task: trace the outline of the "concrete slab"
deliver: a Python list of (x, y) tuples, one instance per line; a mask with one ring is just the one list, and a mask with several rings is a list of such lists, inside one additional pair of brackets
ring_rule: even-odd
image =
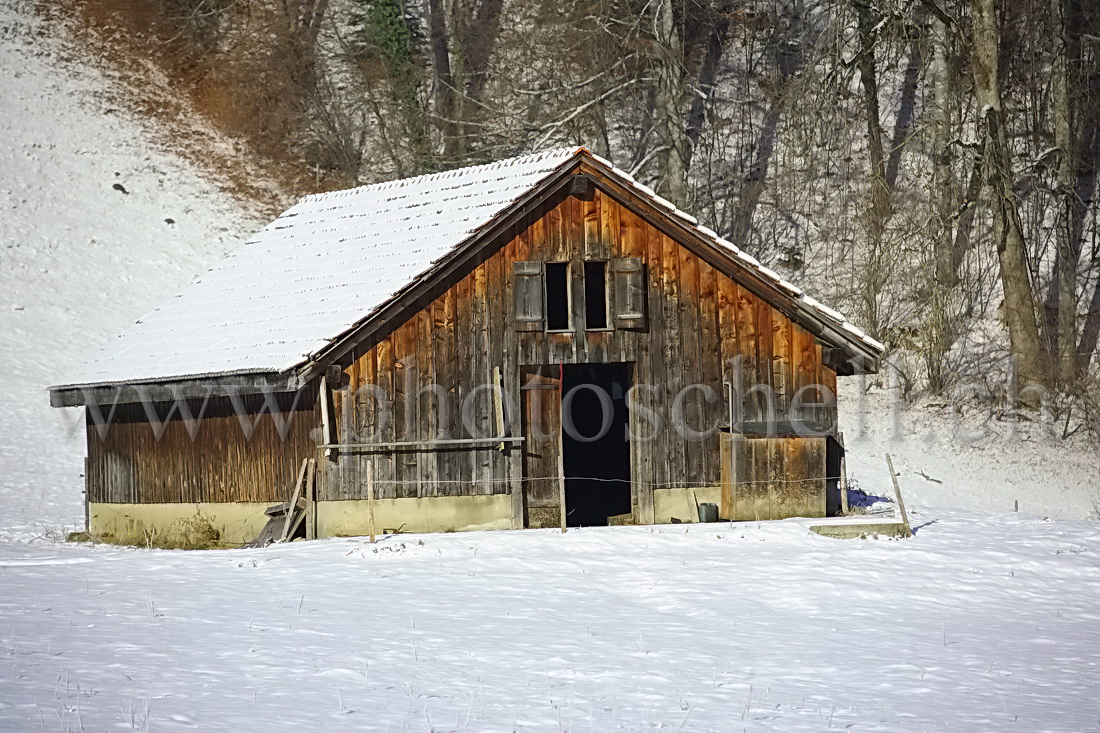
[(902, 538), (910, 536), (902, 522), (891, 521), (887, 522), (832, 523), (827, 524), (811, 525), (808, 529), (823, 536), (840, 539), (855, 539), (879, 535)]

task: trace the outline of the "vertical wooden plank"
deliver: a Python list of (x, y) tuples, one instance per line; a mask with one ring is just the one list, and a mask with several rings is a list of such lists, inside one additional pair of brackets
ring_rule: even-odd
[[(755, 300), (756, 327), (757, 377), (761, 386), (766, 387), (770, 394), (774, 394), (771, 365), (772, 361), (772, 345), (773, 337), (771, 320), (773, 312), (771, 307), (762, 300)], [(761, 420), (770, 420), (772, 409), (768, 399), (761, 399)]]
[[(699, 430), (709, 430), (721, 422), (725, 403), (722, 379), (721, 346), (718, 330), (718, 275), (713, 267), (700, 260), (697, 265), (698, 275), (698, 335), (697, 340), (698, 380), (713, 390), (716, 397), (715, 401), (700, 400)], [(701, 445), (704, 461), (700, 479), (704, 484), (717, 485), (720, 473), (718, 435), (716, 431)]]
[[(645, 263), (646, 273), (647, 304), (651, 313), (660, 292), (655, 286), (650, 244), (652, 227), (628, 212), (621, 212), (618, 203), (608, 197), (601, 201), (601, 219), (604, 223), (605, 236), (616, 236), (607, 251), (607, 258), (638, 257)], [(655, 384), (654, 361), (664, 361), (663, 349), (651, 341), (655, 332), (652, 327), (647, 331), (614, 330), (609, 336), (607, 359), (612, 360), (617, 354), (620, 361), (634, 364), (631, 373), (632, 385), (643, 385), (633, 393), (639, 404), (651, 408), (653, 400), (646, 386)], [(630, 455), (631, 473), (631, 509), (638, 521), (652, 521), (654, 487), (658, 480), (654, 464), (663, 460), (663, 455), (658, 458), (653, 441), (636, 439), (632, 436), (648, 437), (654, 428), (632, 414)], [(609, 326), (614, 324), (614, 307), (609, 309)]]
[[(376, 433), (380, 442), (394, 442), (397, 429), (395, 412), (397, 412), (396, 395), (394, 385), (396, 373), (393, 340), (392, 335), (380, 341), (375, 348), (377, 365), (376, 372), (380, 395), (384, 396), (384, 402), (376, 408)], [(396, 498), (396, 489), (395, 480), (397, 473), (395, 454), (389, 452), (381, 452), (373, 455), (372, 459), (374, 484), (377, 498)]]
[(751, 479), (753, 502), (753, 517), (758, 520), (767, 520), (773, 518), (772, 511), (771, 486), (771, 460), (769, 438), (755, 437), (747, 440), (747, 445), (752, 447), (752, 457), (753, 475)]
[[(487, 288), (487, 266), (483, 263), (474, 270), (473, 277), (472, 307), (475, 327), (473, 352), (471, 355), (474, 369), (473, 378), (470, 384), (471, 389), (484, 386), (490, 383), (491, 368), (489, 362), (490, 345), (489, 340)], [(484, 388), (478, 392), (471, 405), (476, 415), (476, 423), (481, 436), (491, 436), (493, 425), (491, 403), (491, 394)], [(475, 494), (493, 494), (491, 469), (489, 452), (485, 450), (470, 451), (474, 463), (477, 486)]]
[[(567, 261), (571, 259), (571, 255), (565, 234), (564, 206), (560, 203), (550, 207), (544, 217), (544, 234), (548, 256), (547, 261)], [(567, 202), (572, 197), (567, 197)]]
[(584, 239), (584, 223), (581, 211), (581, 202), (577, 197), (569, 196), (559, 206), (563, 213), (562, 228), (563, 246), (563, 256), (570, 261), (569, 272), (570, 315), (574, 342), (573, 363), (593, 361), (592, 356), (588, 351), (585, 324)]
[(772, 519), (779, 519), (798, 515), (796, 508), (799, 491), (799, 485), (793, 481), (796, 477), (791, 475), (788, 452), (788, 448), (792, 441), (790, 437), (784, 436), (769, 439), (769, 496)]
[[(818, 374), (816, 360), (816, 341), (814, 335), (799, 326), (797, 340), (799, 353), (797, 369), (797, 389), (807, 388), (801, 401), (804, 404), (817, 402), (819, 398), (816, 390), (812, 388), (818, 381)], [(801, 414), (803, 419), (816, 422), (818, 418), (815, 408), (801, 408)]]
[[(428, 336), (430, 359), (430, 380), (444, 391), (441, 397), (433, 398), (432, 415), (428, 438), (454, 438), (454, 415), (455, 411), (453, 385), (453, 322), (450, 317), (450, 310), (454, 292), (449, 288), (432, 302), (429, 309), (430, 332)], [(432, 463), (431, 474), (433, 481), (431, 486), (424, 489), (432, 496), (446, 495), (446, 486), (451, 477), (448, 469), (449, 454), (445, 451), (434, 451), (422, 459)]]
[[(609, 260), (617, 245), (618, 235), (618, 203), (597, 188), (591, 204), (585, 209), (584, 226), (585, 255), (591, 260)], [(595, 221), (590, 218), (594, 213)]]
[[(504, 390), (509, 399), (505, 403), (507, 411), (506, 420), (510, 423), (509, 433), (513, 435), (521, 434), (522, 429), (521, 416), (519, 358), (519, 342), (507, 316), (510, 312), (507, 308), (513, 297), (510, 263), (522, 259), (519, 255), (521, 225), (502, 252), (499, 274), (502, 280), (502, 303), (506, 304), (501, 316), (504, 323), (500, 357)], [(506, 444), (504, 455), (506, 487), (511, 496), (512, 526), (516, 529), (522, 528), (524, 523), (522, 448), (514, 444)]]
[(808, 439), (808, 446), (806, 468), (804, 474), (807, 478), (805, 490), (809, 505), (810, 516), (823, 517), (827, 515), (827, 484), (826, 480), (827, 466), (827, 438), (820, 437)]
[[(641, 361), (643, 370), (639, 375), (639, 382), (645, 385), (637, 393), (639, 403), (655, 413), (660, 425), (636, 425), (635, 434), (648, 437), (653, 432), (652, 438), (643, 443), (639, 441), (638, 450), (649, 454), (653, 458), (648, 467), (648, 475), (640, 474), (635, 491), (637, 498), (649, 493), (651, 505), (653, 488), (667, 487), (670, 481), (670, 468), (669, 449), (671, 430), (666, 388), (669, 377), (668, 360), (670, 356), (667, 343), (664, 277), (664, 243), (661, 233), (648, 225), (644, 231), (645, 253), (650, 327), (648, 332), (634, 337), (644, 341), (647, 358)], [(644, 461), (638, 468), (646, 469)]]
[[(619, 223), (617, 246), (614, 257), (639, 257), (645, 260), (647, 247), (646, 243), (651, 227), (628, 210), (622, 210), (612, 219), (617, 219)], [(642, 334), (623, 330), (616, 330), (618, 348), (614, 354), (618, 361), (633, 361), (633, 353), (629, 346), (637, 342)], [(614, 314), (613, 309), (609, 314), (609, 323), (614, 324)]]
[[(722, 273), (717, 273), (718, 357), (720, 361), (720, 375), (722, 379), (730, 381), (739, 393), (745, 388), (736, 377), (735, 360), (740, 354), (737, 329), (737, 290), (733, 280)], [(719, 385), (721, 392), (721, 403), (723, 411), (723, 422), (728, 423), (730, 411), (729, 394), (724, 385)], [(739, 404), (734, 406), (735, 419), (741, 408)]]
[[(685, 248), (677, 244), (676, 249), (678, 258), (680, 294), (678, 305), (680, 320), (679, 338), (680, 362), (680, 390), (703, 382), (700, 349), (700, 286), (698, 277), (699, 259)], [(696, 484), (700, 478), (707, 475), (706, 455), (705, 446), (692, 436), (683, 439), (685, 461), (680, 477)], [(690, 390), (682, 401), (685, 429), (692, 431), (701, 431), (705, 400), (698, 390)]]
[(771, 365), (772, 383), (775, 393), (777, 413), (780, 419), (789, 418), (791, 360), (791, 321), (783, 314), (771, 309), (772, 360)]
[[(509, 341), (507, 337), (506, 311), (496, 305), (509, 302), (504, 298), (506, 291), (504, 281), (506, 276), (502, 269), (507, 249), (507, 242), (498, 253), (485, 262), (486, 274), (486, 291), (489, 304), (487, 312), (488, 329), (487, 346), (487, 368), (489, 375), (498, 374), (502, 395), (492, 394), (493, 409), (492, 414), (494, 431), (497, 427), (498, 414), (502, 426), (505, 418), (506, 367), (505, 362), (505, 344)], [(507, 471), (507, 455), (503, 445), (485, 450), (489, 466), (490, 491), (494, 494), (506, 494), (509, 490)]]
[[(465, 403), (475, 380), (472, 357), (475, 341), (475, 328), (472, 316), (472, 276), (466, 276), (453, 288), (454, 296), (452, 303), (453, 311), (450, 315), (454, 325), (454, 351), (453, 355), (456, 417), (454, 421), (456, 438), (470, 437), (461, 418)], [(451, 483), (441, 487), (441, 491), (452, 496), (474, 494), (475, 478), (475, 465), (470, 451), (455, 451), (448, 454)]]
[(739, 348), (741, 359), (742, 379), (741, 392), (743, 403), (743, 415), (746, 422), (762, 420), (762, 400), (759, 394), (751, 391), (759, 383), (758, 354), (756, 332), (756, 306), (754, 297), (743, 287), (737, 286), (737, 325)]
[(663, 296), (662, 311), (663, 317), (665, 377), (661, 401), (668, 432), (668, 444), (665, 453), (668, 457), (670, 485), (681, 484), (689, 473), (686, 460), (685, 440), (680, 433), (683, 427), (674, 424), (671, 407), (684, 383), (684, 373), (683, 362), (686, 357), (682, 349), (684, 343), (680, 320), (680, 298), (679, 245), (662, 233), (660, 237), (662, 250), (661, 257), (661, 271)]
[[(352, 363), (346, 371), (348, 383), (346, 389), (336, 389), (331, 391), (335, 415), (344, 415), (338, 422), (337, 442), (346, 443), (361, 442), (363, 430), (363, 415), (356, 396), (363, 383), (363, 357)], [(362, 456), (358, 453), (350, 453), (345, 465), (347, 471), (338, 473), (336, 478), (341, 481), (343, 497), (349, 498), (358, 492), (361, 482)], [(322, 472), (332, 463), (331, 458), (321, 451)], [(339, 459), (335, 462), (339, 465)]]
[(721, 433), (720, 438), (720, 461), (721, 465), (720, 476), (721, 497), (720, 502), (720, 517), (734, 522), (742, 518), (739, 513), (738, 496), (737, 452), (744, 440), (742, 436), (730, 433)]
[[(395, 387), (398, 398), (397, 413), (398, 441), (420, 440), (419, 408), (417, 393), (419, 386), (419, 369), (417, 349), (417, 320), (415, 317), (395, 330), (395, 356), (399, 358)], [(414, 498), (419, 495), (418, 452), (411, 450), (400, 450), (395, 453), (398, 470), (396, 490), (398, 497)]]
[[(435, 381), (434, 366), (434, 356), (432, 346), (432, 332), (434, 325), (431, 305), (420, 311), (415, 317), (414, 333), (416, 338), (415, 351), (417, 358), (417, 425), (418, 440), (431, 440), (437, 437), (439, 428), (438, 421), (438, 414), (441, 401), (433, 387)], [(436, 477), (436, 451), (422, 451), (415, 454), (417, 466), (417, 496), (423, 497), (434, 496), (437, 488)]]
[(369, 463), (366, 465), (365, 488), (367, 503), (369, 541), (373, 544), (375, 540), (375, 487), (373, 469), (373, 464)]
[(837, 409), (837, 376), (835, 371), (821, 363), (821, 348), (818, 344), (816, 348), (816, 365), (821, 385), (824, 389), (825, 395), (822, 401), (829, 401), (831, 406), (826, 408), (822, 408), (822, 414), (821, 421), (824, 427), (829, 428), (831, 433), (835, 435), (839, 429)]
[[(374, 442), (378, 440), (376, 433), (379, 414), (383, 406), (375, 396), (374, 388), (377, 384), (377, 349), (371, 349), (358, 360), (359, 368), (359, 385), (355, 390), (350, 392), (346, 399), (353, 399), (356, 405), (355, 411), (358, 416), (356, 422), (359, 427), (359, 432), (355, 437), (357, 442)], [(356, 475), (351, 483), (347, 498), (352, 499), (360, 499), (363, 495), (366, 466), (375, 460), (372, 454), (365, 452), (356, 453), (355, 467)]]
[[(796, 409), (795, 397), (803, 387), (811, 383), (807, 378), (805, 366), (805, 339), (806, 331), (797, 324), (792, 323), (791, 327), (789, 361), (790, 359), (790, 382), (788, 388), (790, 396), (788, 413), (791, 420), (797, 422), (802, 416), (800, 411)], [(805, 401), (805, 392), (800, 400)]]

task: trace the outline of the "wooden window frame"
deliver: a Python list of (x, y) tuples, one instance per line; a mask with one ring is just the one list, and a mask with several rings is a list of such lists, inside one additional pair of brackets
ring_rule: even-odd
[[(574, 332), (575, 326), (573, 322), (573, 296), (571, 284), (573, 262), (569, 260), (553, 260), (543, 262), (543, 321), (545, 332), (552, 334), (570, 334)], [(550, 324), (549, 278), (546, 273), (548, 265), (565, 265), (564, 289), (566, 318), (566, 327), (558, 329), (551, 329)]]
[[(614, 320), (612, 294), (613, 283), (610, 276), (611, 272), (611, 265), (609, 260), (604, 258), (594, 258), (582, 260), (582, 286), (585, 306), (584, 319), (584, 331), (596, 333), (615, 331)], [(586, 264), (597, 263), (604, 265), (603, 271), (605, 327), (588, 327), (588, 306), (587, 288), (588, 278)]]

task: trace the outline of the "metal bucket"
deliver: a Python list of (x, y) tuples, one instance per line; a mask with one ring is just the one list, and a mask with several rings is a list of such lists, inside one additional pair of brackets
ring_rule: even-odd
[(702, 503), (698, 505), (699, 517), (699, 521), (705, 523), (719, 521), (718, 506), (716, 503)]

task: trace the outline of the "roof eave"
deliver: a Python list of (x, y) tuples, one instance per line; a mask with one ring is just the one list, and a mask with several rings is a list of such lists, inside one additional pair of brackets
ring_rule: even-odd
[(219, 396), (260, 394), (297, 391), (301, 386), (293, 373), (264, 370), (238, 370), (227, 372), (188, 375), (177, 377), (127, 381), (117, 381), (51, 386), (49, 390), (51, 407), (77, 407), (92, 404), (121, 404), (141, 402), (161, 402)]

